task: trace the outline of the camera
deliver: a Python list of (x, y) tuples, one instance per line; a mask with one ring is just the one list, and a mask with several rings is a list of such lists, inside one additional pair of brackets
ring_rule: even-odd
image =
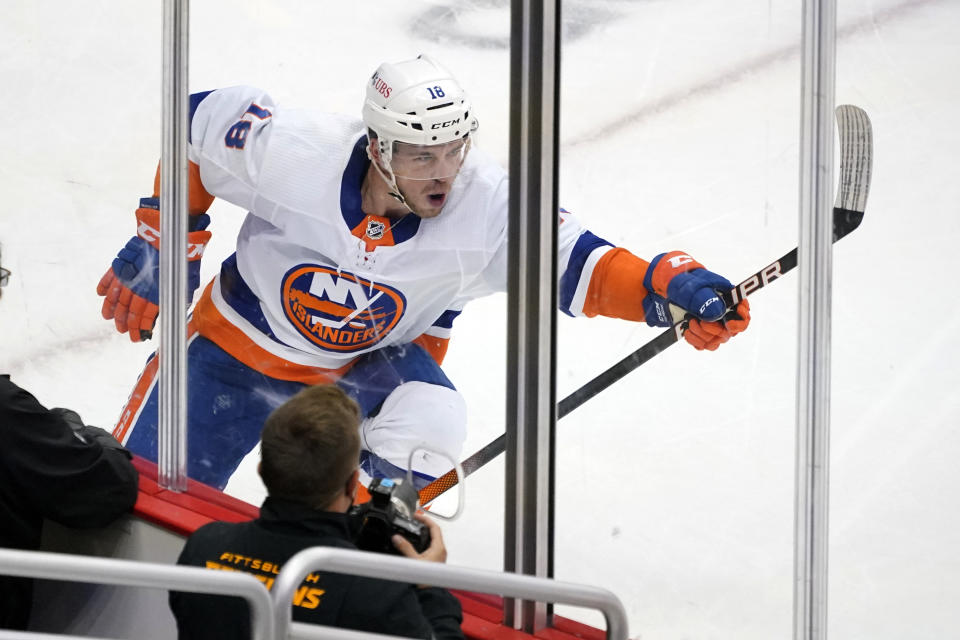
[(418, 552), (422, 552), (430, 546), (430, 530), (422, 523), (414, 518), (418, 499), (418, 492), (412, 484), (386, 478), (377, 478), (372, 481), (368, 489), (372, 499), (369, 502), (352, 507), (349, 513), (354, 522), (354, 542), (360, 550), (400, 554), (390, 541), (393, 535), (398, 534), (407, 539)]

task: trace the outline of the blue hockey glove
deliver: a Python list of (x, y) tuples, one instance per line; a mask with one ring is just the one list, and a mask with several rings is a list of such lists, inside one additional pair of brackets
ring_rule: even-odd
[[(101, 313), (105, 319), (113, 319), (119, 332), (128, 333), (132, 342), (149, 339), (158, 314), (159, 294), (159, 259), (160, 223), (159, 200), (155, 198), (142, 198), (136, 213), (138, 224), (137, 232), (120, 251), (98, 284), (97, 294), (105, 297)], [(200, 260), (212, 234), (205, 230), (210, 220), (207, 214), (199, 214), (190, 218), (191, 229), (188, 235), (188, 302), (192, 301), (193, 294), (199, 286), (200, 276)]]
[(732, 289), (733, 285), (725, 278), (704, 268), (701, 264), (685, 253), (676, 251), (657, 255), (650, 264), (644, 277), (644, 286), (648, 292), (643, 301), (646, 322), (651, 326), (669, 327), (681, 320), (675, 313), (671, 313), (671, 305), (692, 317), (684, 338), (697, 349), (715, 350), (719, 345), (746, 329), (750, 322), (749, 305), (745, 299), (728, 312), (720, 294)]
[(697, 318), (711, 322), (721, 319), (727, 310), (718, 292), (729, 291), (734, 286), (725, 278), (707, 270), (698, 262), (685, 253), (675, 251), (656, 256), (650, 264), (644, 276), (643, 284), (648, 293), (643, 302), (646, 322), (651, 326), (672, 326), (675, 322), (667, 303), (671, 303)]

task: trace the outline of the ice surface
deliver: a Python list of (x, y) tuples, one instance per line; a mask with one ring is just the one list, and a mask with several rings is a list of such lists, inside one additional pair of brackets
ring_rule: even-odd
[[(941, 1), (854, 0), (840, 3), (836, 99), (865, 107), (875, 127), (876, 167), (866, 221), (834, 251), (831, 481), (830, 636), (882, 639), (957, 637), (960, 592), (960, 478), (959, 305), (952, 279), (960, 230), (959, 132), (955, 117), (960, 104), (960, 3)], [(557, 578), (607, 586), (627, 605), (632, 635), (646, 639), (788, 638), (791, 632), (797, 278), (795, 273), (755, 296), (750, 330), (713, 354), (675, 346), (560, 422), (558, 433)], [(792, 248), (797, 238), (801, 15), (798, 1), (570, 0), (564, 4), (561, 200), (598, 234), (647, 258), (663, 250), (682, 249), (736, 281)], [(47, 404), (72, 407), (93, 424), (111, 426), (153, 344), (132, 345), (100, 317), (95, 282), (134, 229), (132, 209), (150, 187), (160, 148), (160, 7), (154, 3), (7, 0), (0, 29), (0, 80), (6, 104), (0, 119), (3, 264), (15, 273), (0, 302), (0, 367)], [(451, 67), (474, 97), (481, 124), (478, 142), (506, 162), (509, 106), (507, 1), (442, 2), (369, 0), (361, 3), (205, 0), (192, 5), (190, 88), (200, 90), (243, 83), (265, 87), (284, 103), (357, 113), (363, 81), (379, 62), (429, 52)], [(468, 399), (471, 423), (466, 455), (500, 434), (503, 422), (505, 298), (475, 301), (457, 321), (445, 369)], [(560, 320), (558, 390), (561, 398), (656, 334), (652, 329), (615, 320), (570, 320)], [(452, 563), (499, 569), (502, 555), (502, 460), (470, 477), (465, 516), (444, 528)], [(242, 213), (218, 202), (203, 277), (211, 277), (231, 248)], [(263, 492), (248, 463), (228, 490), (256, 502)], [(600, 625), (594, 613), (562, 610)]]

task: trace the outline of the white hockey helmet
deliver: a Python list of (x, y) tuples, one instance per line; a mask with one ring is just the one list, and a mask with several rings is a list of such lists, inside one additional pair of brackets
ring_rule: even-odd
[(362, 115), (365, 125), (376, 134), (381, 157), (389, 164), (395, 142), (419, 145), (439, 145), (465, 138), (476, 130), (478, 125), (470, 100), (459, 84), (447, 70), (424, 53), (416, 58), (396, 63), (384, 63), (374, 72), (367, 86)]

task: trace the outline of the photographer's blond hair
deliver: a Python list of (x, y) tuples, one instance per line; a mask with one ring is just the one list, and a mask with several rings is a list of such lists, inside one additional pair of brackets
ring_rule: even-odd
[(304, 503), (321, 510), (331, 504), (342, 491), (350, 475), (357, 469), (360, 449), (359, 425), (361, 413), (356, 402), (335, 385), (319, 385), (303, 389), (271, 413), (265, 423), (261, 436), (261, 476), (270, 496)]

